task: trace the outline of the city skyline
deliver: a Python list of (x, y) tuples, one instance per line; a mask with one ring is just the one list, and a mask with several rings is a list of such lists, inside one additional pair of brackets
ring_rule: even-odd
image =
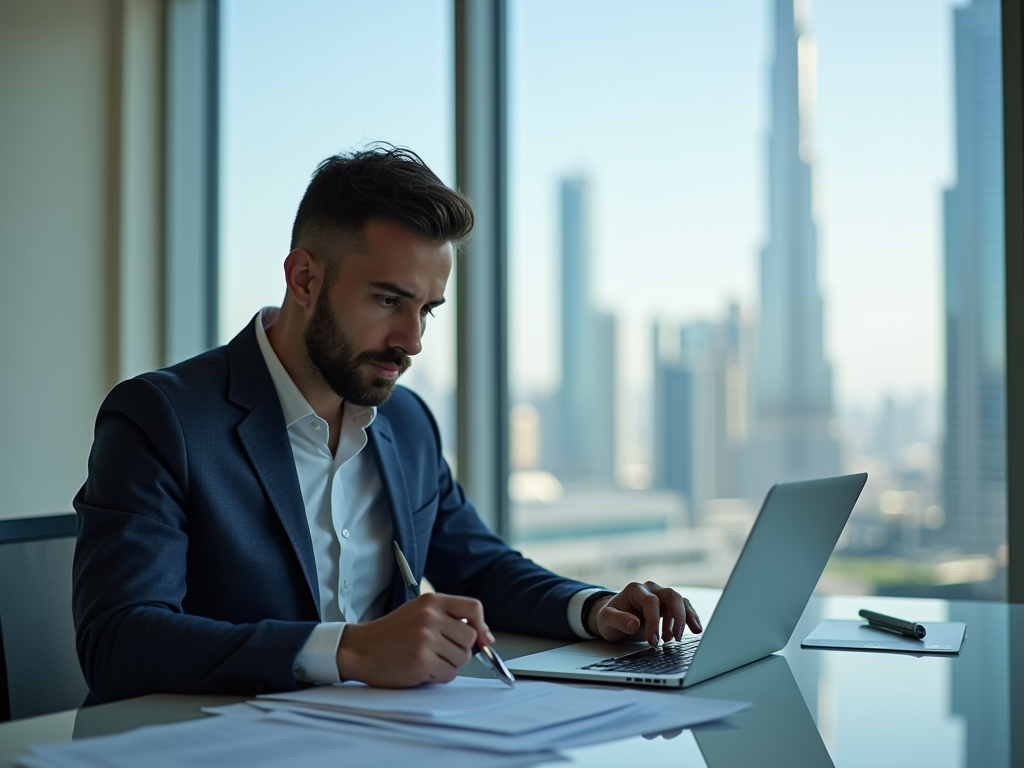
[[(509, 3), (509, 216), (510, 388), (515, 399), (558, 390), (558, 182), (567, 176), (585, 175), (590, 184), (594, 305), (617, 316), (617, 465), (642, 485), (652, 466), (650, 400), (653, 394), (650, 328), (658, 320), (684, 324), (718, 316), (733, 302), (749, 317), (757, 308), (757, 254), (766, 244), (764, 157), (768, 131), (772, 4), (764, 0), (741, 0), (742, 14), (707, 4), (646, 3), (633, 14), (603, 14), (609, 7), (567, 0), (542, 9), (528, 3)], [(941, 191), (952, 183), (952, 7), (962, 0), (909, 7), (868, 0), (855, 8), (825, 4), (812, 6), (817, 49), (815, 214), (819, 223), (825, 347), (835, 367), (835, 405), (850, 434), (861, 433), (888, 400), (923, 401), (933, 423), (941, 396)], [(324, 155), (378, 138), (412, 146), (450, 183), (454, 175), (450, 3), (384, 2), (372, 8), (310, 0), (286, 11), (269, 3), (228, 2), (224, 3), (222, 336), (227, 339), (259, 306), (279, 302), (283, 291), (280, 273), (292, 211), (311, 170)], [(443, 423), (452, 420), (455, 303), (453, 283), (405, 383), (424, 391)], [(344, 83), (364, 60), (374, 63), (337, 99), (312, 80), (261, 54), (283, 37), (321, 34), (352, 23), (368, 31), (356, 46), (329, 56), (315, 43), (303, 68)], [(421, 63), (414, 78), (397, 78), (401, 62), (380, 57), (374, 32), (395, 15), (410, 22), (397, 31)], [(286, 150), (255, 166), (246, 160), (288, 137)], [(382, 104), (377, 96), (385, 83), (397, 97)], [(705, 33), (729, 23), (727, 40)], [(301, 122), (287, 117), (297, 103), (304, 105)], [(622, 154), (631, 145), (636, 156), (627, 164)], [(616, 40), (611, 58), (606, 40)]]
[[(635, 379), (648, 377), (650, 323), (661, 316), (680, 321), (713, 315), (732, 300), (749, 309), (756, 294), (755, 256), (763, 245), (762, 202), (771, 6), (766, 0), (738, 0), (738, 4), (643, 3), (631, 14), (611, 13), (613, 5), (570, 1), (546, 5), (509, 3), (510, 299), (515, 316), (510, 341), (510, 385), (517, 391), (553, 391), (558, 362), (555, 347), (543, 337), (557, 325), (557, 179), (582, 171), (591, 179), (595, 219), (595, 294), (598, 305), (619, 313), (626, 399), (643, 397)], [(831, 310), (825, 320), (826, 343), (835, 369), (837, 403), (844, 409), (924, 393), (932, 401), (942, 390), (941, 190), (953, 183), (951, 9), (963, 0), (909, 5), (869, 0), (854, 5), (816, 4), (811, 8), (818, 47), (817, 144), (823, 288)], [(222, 339), (227, 340), (261, 306), (281, 301), (281, 269), (293, 212), (313, 168), (329, 154), (379, 138), (412, 146), (449, 182), (454, 178), (454, 113), (449, 2), (381, 2), (372, 6), (311, 0), (288, 6), (228, 0), (223, 5)], [(454, 289), (450, 286), (449, 304), (438, 313), (410, 376), (429, 376), (436, 390), (454, 386)], [(265, 53), (298, 36), (310, 43), (301, 64), (277, 61)], [(332, 30), (355, 26), (368, 31), (341, 51), (331, 51)], [(389, 44), (401, 44), (419, 63), (411, 74), (400, 57), (380, 56), (387, 28)], [(639, 154), (632, 175), (619, 159), (632, 145)], [(642, 284), (625, 266), (659, 278)], [(727, 24), (729, 37), (706, 34)], [(395, 98), (378, 98), (383, 87)]]

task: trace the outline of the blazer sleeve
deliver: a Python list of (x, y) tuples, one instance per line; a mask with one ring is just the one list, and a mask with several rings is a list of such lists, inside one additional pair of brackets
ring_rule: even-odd
[(264, 690), (295, 689), (292, 662), (317, 622), (262, 620), (240, 625), (184, 612), (189, 535), (190, 468), (182, 426), (167, 396), (150, 380), (139, 378), (121, 383), (108, 395), (98, 414), (87, 480), (75, 499), (79, 530), (73, 570), (73, 609), (79, 659), (91, 692), (98, 701), (109, 701), (156, 692), (220, 693), (256, 694)]

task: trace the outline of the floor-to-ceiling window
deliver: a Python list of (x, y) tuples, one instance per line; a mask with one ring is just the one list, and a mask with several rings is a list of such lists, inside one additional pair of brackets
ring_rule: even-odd
[(871, 477), (820, 587), (824, 590), (1000, 597), (1005, 594), (1006, 534), (1004, 283), (1000, 13), (998, 1), (845, 4), (755, 0), (729, 4), (512, 0), (509, 4), (509, 246), (512, 535), (524, 551), (557, 570), (616, 587), (638, 575), (671, 583), (722, 585), (763, 496), (773, 482), (866, 470)]
[[(821, 586), (825, 590), (999, 597), (1005, 594), (1006, 530), (1004, 279), (1000, 25), (998, 0), (842, 4), (749, 0), (736, 4), (511, 0), (508, 4), (509, 349), (511, 537), (525, 551), (558, 571), (615, 586), (640, 575), (673, 583), (723, 584), (764, 493), (775, 481), (866, 470), (870, 479)], [(222, 7), (222, 183), (221, 338), (228, 339), (261, 306), (281, 301), (281, 265), (295, 207), (314, 165), (330, 153), (379, 139), (414, 147), (448, 182), (454, 181), (452, 11), (450, 2), (271, 4), (226, 0)], [(454, 288), (405, 382), (427, 396), (454, 456)]]
[[(279, 305), (284, 295), (282, 263), (288, 252), (292, 220), (306, 185), (319, 162), (328, 156), (379, 141), (411, 147), (449, 184), (454, 184), (453, 30), (451, 0), (387, 0), (371, 3), (328, 0), (303, 0), (288, 3), (223, 0), (221, 8), (221, 292), (220, 337), (227, 342), (262, 306)], [(455, 290), (450, 281), (445, 306), (435, 311), (420, 355), (402, 381), (423, 395), (437, 416), (448, 450), (454, 449), (454, 366)]]

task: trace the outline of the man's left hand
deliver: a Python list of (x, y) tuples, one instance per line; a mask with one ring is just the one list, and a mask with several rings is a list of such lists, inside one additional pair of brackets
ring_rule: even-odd
[(608, 641), (633, 641), (646, 640), (652, 646), (658, 646), (660, 625), (660, 637), (666, 642), (681, 639), (684, 627), (688, 626), (692, 632), (699, 633), (703, 631), (699, 618), (688, 600), (670, 588), (661, 586), (654, 582), (648, 581), (642, 584), (634, 582), (629, 584), (618, 594), (596, 601), (585, 619), (585, 625), (589, 631)]

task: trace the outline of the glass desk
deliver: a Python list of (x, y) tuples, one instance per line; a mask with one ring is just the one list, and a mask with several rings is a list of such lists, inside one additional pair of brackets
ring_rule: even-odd
[[(572, 764), (591, 767), (640, 765), (705, 766), (836, 766), (840, 768), (925, 766), (943, 768), (1024, 766), (1024, 605), (845, 596), (812, 598), (788, 646), (780, 653), (677, 694), (737, 699), (753, 702), (749, 709), (729, 719), (676, 734), (652, 735), (563, 752)], [(154, 695), (123, 702), (0, 724), (0, 768), (7, 768), (28, 744), (112, 733), (144, 725), (202, 717), (199, 707), (243, 700), (237, 697)], [(958, 620), (967, 623), (967, 638), (960, 657), (944, 658), (870, 652), (801, 649), (798, 644), (824, 618), (856, 618), (860, 607), (919, 621)], [(561, 645), (556, 641), (499, 633), (497, 647), (506, 659)], [(706, 624), (719, 594), (717, 590), (683, 589)], [(488, 673), (472, 661), (464, 673), (486, 677)]]

